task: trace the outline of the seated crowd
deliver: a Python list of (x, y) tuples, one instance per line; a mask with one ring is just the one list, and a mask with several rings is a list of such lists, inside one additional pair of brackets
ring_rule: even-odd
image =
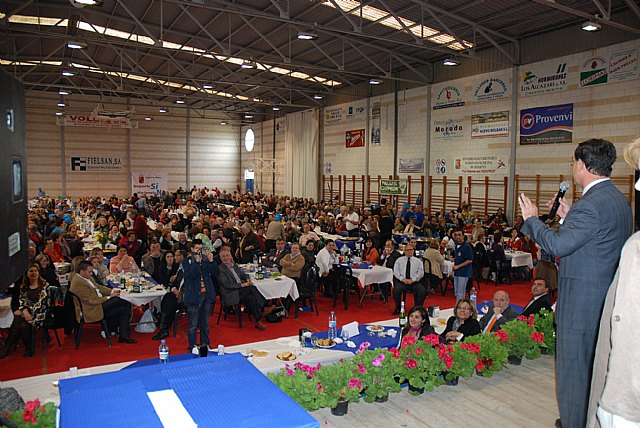
[[(67, 291), (59, 283), (54, 263), (71, 262), (72, 271), (68, 289), (82, 303), (85, 323), (106, 319), (110, 331), (118, 334), (120, 343), (136, 343), (129, 335), (131, 304), (120, 298), (119, 288), (109, 288), (107, 276), (144, 271), (167, 289), (156, 314), (160, 330), (152, 339), (167, 337), (177, 309), (183, 306), (188, 314), (189, 348), (197, 343), (209, 344), (209, 311), (218, 294), (227, 313), (233, 313), (239, 305), (244, 305), (259, 330), (265, 329), (264, 319), (273, 309), (238, 264), (260, 261), (294, 279), (299, 286), (308, 269), (316, 266), (326, 295), (336, 293), (335, 278), (341, 252), (333, 241), (316, 233), (363, 238), (362, 260), (393, 269), (393, 283), (380, 286), (384, 296), (394, 295), (394, 314), (398, 313), (405, 293), (413, 293), (416, 306), (421, 308), (427, 296), (442, 275), (443, 252), (454, 252), (457, 302), (454, 316), (447, 325), (446, 339), (474, 334), (488, 326), (470, 322), (465, 297), (467, 279), (491, 266), (491, 258), (504, 261), (501, 232), (509, 227), (501, 208), (492, 216), (477, 217), (469, 204), (454, 211), (425, 214), (420, 206), (402, 205), (396, 208), (384, 199), (377, 205), (368, 201), (359, 208), (310, 199), (233, 193), (194, 187), (189, 193), (183, 190), (152, 197), (133, 195), (130, 199), (93, 197), (72, 200), (41, 197), (31, 201), (28, 222), (30, 265), (22, 281), (14, 284), (12, 305), (15, 319), (0, 358), (12, 351), (21, 338), (25, 344), (25, 355), (33, 355), (31, 338), (35, 328), (43, 326), (51, 299), (48, 289)], [(510, 232), (509, 247), (538, 254), (534, 242), (520, 234), (521, 218), (517, 218)], [(70, 335), (80, 318), (79, 308), (71, 298), (59, 297), (65, 301), (65, 333)], [(85, 253), (83, 238), (90, 234), (99, 235), (103, 246), (114, 245), (116, 253), (109, 261), (100, 247)], [(394, 231), (413, 236), (401, 252), (397, 251), (392, 236)], [(418, 244), (415, 237), (433, 238), (422, 259), (414, 255)], [(510, 315), (507, 307), (494, 299), (496, 311), (504, 309), (496, 318), (507, 319)], [(486, 234), (493, 234), (493, 243), (485, 250)], [(418, 310), (414, 318), (428, 319)], [(463, 245), (470, 247), (458, 252)]]

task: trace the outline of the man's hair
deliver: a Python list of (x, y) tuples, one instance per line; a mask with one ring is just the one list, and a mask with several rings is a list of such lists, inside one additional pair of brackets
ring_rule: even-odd
[(85, 260), (82, 260), (82, 261), (78, 263), (78, 265), (76, 269), (76, 273), (80, 273), (82, 271), (87, 269), (88, 268), (92, 268), (92, 264)]
[(331, 239), (327, 239), (326, 241), (325, 239), (325, 247), (329, 244), (335, 242)]
[(180, 255), (185, 256), (185, 251), (181, 250), (179, 250), (179, 249), (175, 251), (174, 256), (174, 257)]
[(536, 281), (543, 281), (545, 285), (545, 287), (549, 288), (548, 287), (547, 280), (545, 278), (539, 277), (537, 277), (533, 280)]
[(576, 161), (581, 160), (583, 161), (588, 171), (597, 176), (609, 177), (612, 171), (613, 165), (616, 159), (616, 150), (614, 145), (609, 141), (602, 139), (590, 139), (579, 144), (574, 151), (574, 157)]

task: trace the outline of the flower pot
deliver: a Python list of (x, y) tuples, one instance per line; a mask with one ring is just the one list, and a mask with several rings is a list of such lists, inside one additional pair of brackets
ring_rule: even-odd
[(544, 355), (548, 355), (548, 348), (544, 347), (540, 347), (541, 354)]
[(378, 403), (380, 403), (387, 402), (389, 397), (387, 393), (385, 396), (381, 397), (375, 397), (374, 401)]
[(514, 365), (520, 365), (522, 361), (522, 357), (512, 356), (508, 356), (508, 363)]
[(343, 416), (347, 414), (348, 412), (348, 408), (349, 402), (345, 400), (346, 401), (338, 401), (337, 405), (335, 407), (331, 408), (331, 414), (337, 416)]
[(423, 388), (416, 388), (409, 384), (408, 387), (409, 393), (412, 395), (420, 395), (424, 393), (425, 389)]
[(446, 373), (444, 372), (440, 374), (440, 378), (443, 380), (443, 384), (449, 386), (456, 386), (458, 383), (459, 377), (455, 377), (455, 378), (451, 380), (447, 380), (446, 377)]

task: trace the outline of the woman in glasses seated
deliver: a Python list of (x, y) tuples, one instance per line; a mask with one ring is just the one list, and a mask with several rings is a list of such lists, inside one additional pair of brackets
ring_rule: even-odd
[(460, 299), (457, 303), (454, 309), (454, 315), (449, 318), (447, 322), (447, 325), (441, 336), (446, 342), (464, 341), (466, 337), (481, 334), (481, 328), (477, 318), (478, 315), (476, 307), (469, 299)]

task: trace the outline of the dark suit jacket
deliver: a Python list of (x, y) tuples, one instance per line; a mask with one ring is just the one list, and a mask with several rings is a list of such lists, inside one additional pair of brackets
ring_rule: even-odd
[[(518, 314), (510, 305), (502, 314), (502, 316), (495, 323), (491, 330), (492, 332), (496, 332), (500, 329), (502, 325), (517, 318)], [(489, 305), (487, 313), (481, 318), (480, 322), (481, 330), (483, 330), (488, 324), (494, 313), (493, 311), (494, 307), (493, 303)]]
[(401, 253), (395, 250), (394, 249), (393, 253), (389, 256), (385, 258), (381, 253), (380, 257), (378, 259), (377, 264), (392, 269), (394, 268), (395, 263), (402, 255)]
[[(239, 292), (241, 284), (237, 282), (227, 266), (222, 263), (219, 268), (218, 282), (220, 286), (221, 295), (222, 301), (224, 306), (238, 305), (240, 301)], [(242, 283), (248, 281), (248, 276), (240, 269), (238, 265), (234, 263), (233, 268)]]
[[(462, 342), (468, 337), (480, 334), (482, 330), (478, 321), (472, 317), (467, 320), (456, 330), (464, 335)], [(452, 316), (447, 320), (447, 325), (441, 336), (446, 342), (445, 338), (447, 333), (453, 330), (453, 324), (455, 320), (456, 316)]]
[[(182, 265), (184, 273), (184, 283), (182, 291), (185, 305), (190, 306), (199, 306), (202, 298), (206, 299), (210, 303), (214, 303), (216, 296), (213, 282), (216, 275), (217, 265), (213, 262), (209, 262), (205, 256), (200, 264), (196, 263), (193, 256), (185, 259)], [(200, 279), (203, 279), (205, 285), (206, 293), (203, 297), (200, 290)]]
[(271, 249), (268, 254), (267, 257), (268, 259), (267, 264), (271, 266), (278, 266), (279, 268), (280, 262), (280, 261), (284, 256), (290, 252), (286, 247), (285, 249), (281, 251), (279, 255), (275, 261), (270, 260), (271, 257), (275, 257), (277, 250), (278, 249)]
[(532, 314), (538, 314), (542, 309), (546, 309), (550, 311), (552, 306), (550, 297), (548, 293), (547, 293), (533, 302), (530, 306), (524, 309), (521, 315), (527, 317)]

